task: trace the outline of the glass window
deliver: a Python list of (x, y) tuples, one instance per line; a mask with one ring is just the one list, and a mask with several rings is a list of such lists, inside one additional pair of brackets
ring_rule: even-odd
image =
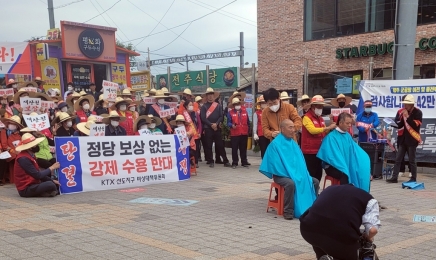
[[(360, 78), (363, 78), (363, 73), (362, 69), (357, 71), (339, 72), (328, 73), (312, 74), (308, 74), (308, 95), (311, 97), (315, 95), (321, 95), (325, 98), (334, 98), (338, 95), (337, 90), (335, 87), (337, 80), (345, 77), (353, 79), (353, 76), (360, 75)], [(352, 93), (342, 93), (349, 95)], [(357, 96), (355, 97), (352, 98), (358, 98)]]

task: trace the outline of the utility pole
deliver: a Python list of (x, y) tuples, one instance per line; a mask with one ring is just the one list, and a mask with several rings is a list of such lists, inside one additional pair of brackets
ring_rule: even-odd
[(393, 65), (393, 71), (392, 75), (394, 80), (409, 79), (413, 79), (415, 54), (415, 44), (418, 8), (418, 1), (414, 0), (396, 0), (396, 9), (394, 33), (395, 37), (394, 42)]
[(55, 27), (54, 10), (53, 4), (53, 0), (47, 0), (48, 7), (49, 19), (50, 29), (54, 29)]
[(189, 67), (188, 63), (189, 63), (188, 59), (188, 55), (186, 55), (186, 70), (189, 71)]
[(373, 57), (370, 57), (369, 68), (369, 80), (373, 80), (373, 67), (374, 63), (373, 61)]
[(243, 69), (244, 67), (244, 33), (242, 32), (240, 32), (240, 47), (239, 45), (240, 49), (241, 53), (242, 53), (240, 57), (240, 68)]
[(151, 71), (150, 56), (150, 50), (148, 46), (147, 50), (148, 54), (148, 58), (147, 65), (149, 70)]

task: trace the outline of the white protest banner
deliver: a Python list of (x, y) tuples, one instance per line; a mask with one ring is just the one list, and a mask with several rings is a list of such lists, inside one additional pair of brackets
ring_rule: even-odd
[(106, 136), (105, 135), (105, 127), (107, 127), (103, 124), (92, 124), (90, 127), (90, 132), (89, 136), (92, 137)]
[(140, 136), (147, 135), (151, 135), (152, 134), (150, 130), (148, 129), (142, 129), (138, 130)]
[(376, 112), (379, 117), (395, 117), (396, 113), (402, 106), (401, 102), (404, 95), (411, 94), (415, 99), (416, 105), (422, 112), (424, 118), (436, 118), (436, 111), (435, 107), (436, 99), (436, 79), (431, 79), (399, 80), (362, 80), (359, 84), (359, 90), (361, 94), (361, 98), (363, 101), (368, 100), (372, 101), (373, 106), (372, 111)]
[(21, 97), (20, 100), (20, 105), (22, 109), (22, 114), (29, 114), (33, 112), (37, 112), (40, 110), (41, 106), (41, 99), (39, 98), (33, 98), (25, 97)]
[(119, 88), (119, 87), (118, 83), (111, 82), (109, 81), (103, 80), (102, 87), (103, 85), (103, 93), (104, 99), (108, 100), (109, 101), (115, 101), (117, 96), (117, 91)]
[(171, 108), (176, 108), (178, 104), (178, 102), (164, 102), (164, 105), (166, 105), (170, 107)]
[(161, 118), (165, 118), (169, 116), (175, 115), (176, 114), (176, 110), (173, 108), (168, 109), (159, 111), (159, 115)]
[(29, 128), (38, 129), (36, 130), (41, 131), (50, 127), (50, 123), (48, 115), (45, 112), (44, 114), (36, 115), (35, 116), (25, 115), (23, 113), (23, 119), (25, 120), (26, 124)]
[(146, 104), (154, 104), (156, 103), (156, 99), (151, 97), (143, 97), (143, 102)]
[(150, 135), (146, 136), (106, 136), (98, 138), (68, 137), (55, 137), (56, 149), (56, 159), (60, 163), (59, 174), (60, 189), (62, 194), (113, 189), (122, 189), (138, 187), (150, 184), (173, 182), (189, 179), (190, 175), (189, 156), (189, 150), (180, 148), (176, 135), (165, 135), (159, 136)]
[(54, 101), (47, 101), (41, 100), (41, 108), (45, 109), (44, 110), (44, 112), (46, 112), (50, 109), (54, 109), (55, 108), (55, 104)]
[(37, 88), (33, 87), (24, 87), (22, 88), (19, 89), (22, 90), (29, 92), (37, 92)]
[(349, 114), (351, 113), (351, 109), (349, 108), (332, 108), (331, 111), (331, 115), (336, 116), (340, 116), (338, 115), (344, 112)]
[(19, 61), (21, 55), (26, 52), (30, 53), (29, 44), (28, 42), (0, 42), (0, 74), (7, 74), (11, 73), (12, 70)]
[(188, 147), (190, 143), (189, 144), (189, 139), (188, 139), (185, 126), (182, 126), (175, 128), (175, 133), (178, 139), (180, 147), (184, 148)]
[(9, 96), (13, 96), (14, 94), (14, 90), (13, 88), (10, 88), (6, 89), (0, 89), (0, 97)]

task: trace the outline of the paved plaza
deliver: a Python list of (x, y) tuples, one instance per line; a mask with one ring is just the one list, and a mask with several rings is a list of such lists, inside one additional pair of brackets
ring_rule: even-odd
[[(218, 165), (212, 170), (204, 163), (200, 163), (199, 173), (188, 181), (147, 186), (128, 192), (115, 190), (58, 196), (54, 198), (20, 198), (14, 186), (7, 185), (0, 188), (0, 259), (168, 259), (316, 259), (311, 248), (300, 236), (298, 219), (285, 220), (274, 212), (266, 213), (266, 207), (270, 181), (257, 171), (260, 161), (260, 157), (248, 157), (252, 165), (249, 169), (239, 168), (235, 170)], [(422, 191), (402, 190), (400, 184), (388, 184), (380, 180), (372, 182), (371, 192), (385, 208), (381, 213), (382, 228), (376, 237), (377, 253), (381, 259), (434, 259), (436, 255), (436, 223), (423, 223), (413, 222), (414, 214), (436, 216), (436, 174), (418, 174), (419, 181), (425, 182), (426, 189)], [(173, 199), (180, 205), (167, 205), (132, 203), (132, 200), (145, 197)]]

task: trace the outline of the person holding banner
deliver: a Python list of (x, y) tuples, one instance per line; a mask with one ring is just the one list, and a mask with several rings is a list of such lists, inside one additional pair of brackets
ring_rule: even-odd
[(88, 121), (88, 117), (91, 115), (96, 115), (96, 112), (91, 110), (94, 106), (95, 101), (92, 95), (88, 94), (87, 95), (80, 97), (76, 103), (74, 105), (74, 109), (76, 112), (76, 124), (83, 122), (85, 123)]
[[(195, 157), (196, 144), (195, 143), (195, 137), (197, 133), (194, 125), (186, 121), (184, 116), (182, 115), (177, 115), (175, 120), (170, 121), (170, 125), (177, 127), (185, 127), (186, 133), (189, 140), (190, 150), (189, 148), (190, 153), (190, 157), (193, 156)], [(193, 163), (192, 161), (191, 164)]]
[(400, 115), (398, 119), (396, 118), (395, 122), (398, 126), (399, 130), (404, 127), (402, 138), (398, 138), (398, 145), (399, 145), (397, 153), (396, 160), (392, 176), (391, 178), (386, 180), (386, 182), (391, 183), (397, 183), (401, 164), (406, 152), (408, 153), (409, 161), (409, 168), (411, 172), (412, 176), (408, 182), (416, 182), (417, 178), (416, 149), (418, 145), (422, 142), (420, 134), (420, 128), (422, 123), (422, 119), (423, 115), (421, 110), (415, 107), (415, 101), (414, 96), (408, 94), (401, 103), (405, 106), (398, 111)]
[(255, 115), (253, 115), (253, 137), (255, 141), (258, 141), (260, 149), (261, 154), (261, 158), (263, 158), (267, 148), (270, 142), (270, 140), (266, 138), (263, 134), (262, 125), (262, 112), (267, 106), (267, 105), (262, 94), (258, 99), (258, 100), (256, 104), (256, 108), (258, 105), (260, 109), (255, 110)]
[(280, 96), (280, 100), (283, 102), (281, 103), (290, 104), (290, 101), (291, 97), (289, 97), (288, 93), (286, 91), (282, 91), (284, 92), (281, 92)]
[(17, 157), (17, 162), (14, 168), (15, 182), (18, 193), (22, 197), (55, 197), (58, 193), (58, 186), (60, 185), (58, 181), (51, 178), (55, 170), (60, 168), (60, 164), (57, 162), (46, 169), (41, 171), (35, 159), (35, 154), (39, 149), (39, 145), (45, 138), (36, 138), (29, 133), (25, 133), (21, 139), (20, 145), (15, 148), (20, 152)]
[(157, 126), (162, 132), (164, 134), (170, 134), (172, 133), (172, 129), (168, 121), (169, 120), (171, 119), (171, 115), (163, 118), (160, 116), (160, 112), (164, 110), (170, 109), (170, 106), (164, 105), (166, 97), (168, 96), (165, 96), (162, 90), (157, 90), (155, 93), (157, 94), (153, 97), (156, 99), (156, 103), (151, 105), (150, 109), (149, 110), (149, 114), (162, 118), (163, 124)]
[[(184, 108), (183, 109), (182, 116), (184, 117), (185, 121), (185, 125), (189, 125), (189, 131), (191, 131), (194, 133), (192, 137), (194, 141), (195, 145), (195, 153), (193, 154), (195, 157), (195, 162), (198, 169), (198, 156), (197, 149), (199, 149), (200, 141), (200, 134), (199, 129), (201, 129), (200, 117), (199, 114), (194, 111), (194, 106), (192, 101), (185, 101), (180, 107)], [(188, 131), (188, 128), (185, 129)], [(177, 121), (177, 116), (176, 119)]]
[[(121, 126), (119, 125), (126, 120), (126, 117), (122, 116), (119, 115), (117, 111), (111, 111), (109, 115), (102, 120), (102, 121), (105, 125), (106, 123), (105, 136), (126, 136), (127, 134), (126, 130)], [(132, 132), (133, 130), (133, 122), (132, 124)]]
[(150, 132), (154, 135), (163, 135), (163, 133), (160, 128), (157, 127), (157, 126), (162, 124), (162, 122), (161, 118), (152, 115), (148, 115), (148, 116), (150, 119), (150, 123), (149, 128)]
[(58, 113), (55, 119), (54, 118), (54, 123), (55, 135), (59, 137), (65, 137), (74, 136), (75, 129), (73, 127), (73, 121), (76, 117), (77, 116), (72, 116), (69, 114), (65, 112), (58, 112)]
[(303, 124), (301, 138), (301, 149), (307, 165), (308, 170), (311, 176), (315, 178), (319, 181), (321, 181), (323, 171), (322, 165), (322, 161), (316, 156), (319, 150), (324, 137), (332, 130), (336, 129), (336, 123), (331, 123), (329, 127), (326, 127), (324, 120), (321, 115), (325, 104), (324, 99), (321, 95), (316, 95), (311, 99), (310, 108), (303, 118)]
[[(199, 117), (198, 124), (198, 132), (200, 137), (198, 142), (197, 145), (197, 150), (196, 150), (199, 163), (200, 162), (202, 162), (201, 155), (201, 148), (206, 146), (205, 145), (203, 126), (200, 115), (200, 110), (203, 104), (203, 98), (199, 96), (196, 96), (195, 98), (194, 107), (194, 111), (196, 112), (198, 119)], [(198, 110), (195, 110), (195, 107), (197, 104)]]
[(43, 139), (37, 146), (39, 147), (34, 149), (34, 152), (37, 163), (39, 167), (43, 169), (47, 169), (53, 165), (56, 161), (56, 160), (53, 156), (50, 150), (50, 146), (54, 147), (55, 145), (54, 140), (46, 137), (44, 134), (32, 128), (27, 127), (20, 130), (20, 132), (24, 134), (28, 133), (32, 135), (36, 138), (43, 138)]
[(377, 133), (373, 130), (379, 126), (380, 122), (377, 113), (373, 112), (372, 111), (372, 101), (368, 100), (367, 99), (364, 103), (364, 111), (357, 115), (356, 120), (356, 125), (359, 131), (359, 136), (358, 141), (361, 142), (369, 142), (370, 139), (376, 140), (377, 138)]
[(216, 155), (217, 159), (222, 155), (223, 159), (224, 167), (230, 167), (229, 161), (226, 155), (224, 147), (224, 143), (222, 139), (222, 134), (220, 130), (219, 126), (223, 121), (223, 110), (221, 105), (217, 102), (214, 101), (219, 98), (220, 92), (215, 91), (211, 88), (207, 88), (206, 93), (202, 96), (206, 98), (207, 103), (202, 106), (200, 115), (203, 126), (205, 133), (206, 146), (205, 147), (205, 158), (210, 167), (213, 168), (215, 163), (213, 159), (213, 155), (212, 150), (213, 142), (215, 142)]
[(13, 97), (13, 104), (12, 109), (13, 115), (20, 116), (21, 116), (22, 110), (20, 103), (21, 98), (29, 97), (32, 98), (34, 97), (34, 92), (30, 92), (23, 89), (20, 89)]
[(151, 124), (151, 120), (148, 116), (144, 115), (143, 116), (139, 116), (139, 117), (135, 119), (135, 121), (133, 125), (133, 130), (136, 136), (137, 135), (142, 135), (138, 132), (141, 130), (149, 129), (149, 125)]
[(227, 114), (227, 125), (230, 129), (230, 134), (232, 150), (232, 168), (235, 169), (238, 165), (239, 158), (238, 157), (238, 149), (240, 154), (242, 167), (247, 167), (251, 165), (248, 161), (247, 156), (247, 147), (248, 135), (250, 127), (250, 123), (248, 114), (244, 106), (245, 101), (241, 101), (239, 97), (234, 97), (229, 105), (229, 110)]
[(119, 121), (121, 127), (126, 131), (126, 135), (134, 135), (133, 128), (133, 123), (134, 119), (133, 118), (133, 114), (129, 111), (127, 111), (127, 106), (131, 104), (133, 100), (129, 99), (124, 99), (120, 97), (117, 97), (115, 102), (111, 109), (110, 115), (112, 115), (112, 112), (116, 112), (120, 117), (124, 118), (122, 121), (118, 120), (118, 123)]

